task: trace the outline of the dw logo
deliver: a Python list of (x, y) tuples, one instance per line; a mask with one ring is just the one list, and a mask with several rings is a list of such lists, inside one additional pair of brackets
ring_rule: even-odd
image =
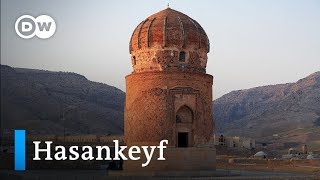
[(17, 19), (15, 23), (15, 30), (18, 35), (22, 38), (27, 39), (34, 37), (35, 35), (39, 38), (44, 39), (46, 39), (52, 36), (55, 32), (56, 28), (56, 24), (54, 20), (50, 16), (46, 15), (41, 15), (36, 18), (33, 17), (29, 15), (23, 15)]

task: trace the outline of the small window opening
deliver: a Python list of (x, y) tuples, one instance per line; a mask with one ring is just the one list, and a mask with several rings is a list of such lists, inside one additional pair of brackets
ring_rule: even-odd
[(133, 65), (136, 65), (136, 58), (137, 57), (133, 56)]
[(179, 54), (179, 61), (181, 62), (185, 62), (185, 52), (183, 51), (182, 50)]

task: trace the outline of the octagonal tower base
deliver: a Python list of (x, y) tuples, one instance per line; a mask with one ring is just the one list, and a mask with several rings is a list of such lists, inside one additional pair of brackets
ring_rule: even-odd
[(164, 156), (166, 160), (156, 160), (159, 156), (159, 151), (155, 151), (151, 161), (146, 167), (142, 167), (142, 164), (146, 162), (146, 158), (144, 156), (139, 160), (135, 161), (129, 160), (124, 162), (124, 171), (183, 171), (211, 171), (215, 170), (216, 160), (216, 152), (214, 147), (197, 147), (181, 148), (169, 147), (164, 150)]
[[(109, 176), (146, 176), (150, 177), (155, 176), (175, 176), (179, 177), (208, 176), (217, 176), (215, 171), (216, 167), (216, 151), (214, 147), (191, 147), (185, 148), (167, 147), (164, 151), (164, 156), (166, 160), (156, 160), (159, 156), (159, 151), (155, 150), (155, 151), (150, 162), (146, 167), (142, 167), (142, 164), (146, 162), (146, 158), (141, 156), (141, 159), (135, 161), (129, 160), (124, 161), (123, 166), (123, 171), (113, 171), (109, 172)], [(127, 152), (124, 153), (127, 154)]]

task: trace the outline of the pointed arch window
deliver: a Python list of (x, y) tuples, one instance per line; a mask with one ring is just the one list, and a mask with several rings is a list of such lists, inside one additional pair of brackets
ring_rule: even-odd
[(176, 114), (176, 123), (191, 123), (193, 122), (194, 114), (193, 116), (193, 111), (188, 106), (184, 105), (185, 106), (180, 107)]

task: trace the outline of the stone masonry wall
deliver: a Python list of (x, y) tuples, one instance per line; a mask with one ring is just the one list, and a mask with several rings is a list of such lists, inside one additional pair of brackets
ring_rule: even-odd
[[(210, 75), (197, 73), (177, 72), (145, 72), (143, 73), (134, 73), (126, 77), (126, 94), (124, 135), (126, 144), (131, 145), (145, 144), (150, 145), (152, 144), (157, 145), (161, 140), (165, 139), (169, 140), (169, 146), (176, 146), (176, 134), (177, 126), (175, 116), (176, 110), (179, 109), (179, 104), (183, 105), (183, 100), (182, 102), (176, 99), (180, 95), (185, 96), (185, 104), (193, 108), (194, 114), (194, 121), (192, 125), (193, 145), (197, 146), (209, 143), (210, 137), (213, 133), (214, 125), (211, 112), (212, 104), (212, 85), (213, 77)], [(195, 99), (187, 97), (190, 95), (194, 95)]]

